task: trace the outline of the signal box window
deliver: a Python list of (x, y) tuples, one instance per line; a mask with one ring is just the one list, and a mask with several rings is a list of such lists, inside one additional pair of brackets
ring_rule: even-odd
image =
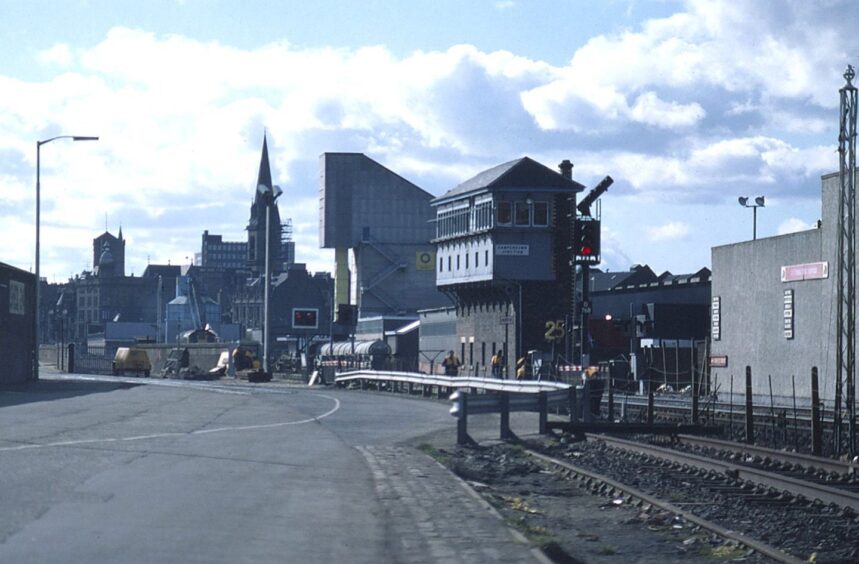
[(525, 202), (515, 202), (515, 226), (526, 226), (530, 225), (530, 220), (529, 205)]
[(293, 309), (293, 328), (310, 328), (314, 329), (318, 327), (318, 309)]
[(503, 202), (498, 202), (497, 211), (497, 221), (499, 225), (510, 225), (512, 222), (512, 207), (510, 202), (505, 202), (501, 201)]
[(533, 205), (533, 226), (548, 226), (549, 221), (548, 206), (548, 202), (535, 202)]

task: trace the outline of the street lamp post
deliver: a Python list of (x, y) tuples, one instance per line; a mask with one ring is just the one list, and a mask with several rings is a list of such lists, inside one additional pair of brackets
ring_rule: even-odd
[(738, 200), (741, 206), (753, 209), (753, 240), (756, 240), (756, 217), (757, 207), (765, 207), (765, 200), (764, 196), (759, 196), (755, 198), (754, 203), (749, 203), (749, 197), (739, 197)]
[(33, 379), (39, 379), (39, 358), (40, 324), (39, 320), (40, 314), (40, 152), (41, 146), (59, 139), (71, 139), (74, 141), (96, 141), (100, 138), (96, 136), (78, 136), (63, 135), (41, 140), (37, 140), (36, 186), (36, 230), (35, 253), (35, 275), (36, 281), (34, 299), (35, 297), (35, 314), (34, 327), (36, 346), (33, 365)]
[(270, 238), (271, 229), (270, 222), (271, 208), (275, 203), (276, 199), (282, 194), (282, 190), (277, 186), (270, 187), (260, 184), (257, 189), (265, 196), (266, 214), (265, 259), (264, 298), (263, 356), (262, 369), (267, 375), (269, 371), (269, 347), (270, 317), (269, 313), (270, 281), (271, 272), (270, 263), (270, 247), (271, 243)]

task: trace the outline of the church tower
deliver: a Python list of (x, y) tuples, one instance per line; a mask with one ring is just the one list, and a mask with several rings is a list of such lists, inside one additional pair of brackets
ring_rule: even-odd
[[(247, 228), (248, 234), (248, 266), (254, 275), (262, 275), (265, 270), (266, 214), (267, 203), (271, 207), (269, 221), (270, 265), (272, 273), (276, 274), (283, 271), (283, 261), (281, 255), (281, 222), (277, 204), (272, 200), (271, 189), (273, 185), (267, 146), (267, 140), (264, 135), (261, 158), (255, 190), (254, 202), (251, 206), (249, 223)], [(268, 192), (260, 191), (259, 186), (264, 186), (268, 188)]]

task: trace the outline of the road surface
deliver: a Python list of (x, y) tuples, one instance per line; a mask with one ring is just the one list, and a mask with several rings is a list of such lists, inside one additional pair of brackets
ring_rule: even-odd
[(162, 380), (140, 385), (132, 379), (100, 378), (100, 382), (81, 379), (44, 380), (25, 388), (0, 389), (0, 562), (410, 562), (522, 560), (534, 557), (530, 549), (452, 475), (408, 444), (425, 433), (449, 429), (453, 444), (455, 422), (446, 403), (326, 388), (307, 389), (277, 384), (203, 383)]

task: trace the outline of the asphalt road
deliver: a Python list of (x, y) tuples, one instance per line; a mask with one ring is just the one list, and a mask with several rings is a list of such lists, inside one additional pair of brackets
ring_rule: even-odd
[(159, 385), (139, 385), (117, 382), (62, 381), (44, 380), (26, 388), (0, 390), (0, 562), (378, 562), (396, 559), (390, 548), (390, 524), (377, 499), (373, 475), (358, 447), (391, 446), (432, 431), (455, 428), (445, 403), (323, 388), (292, 388), (282, 385), (243, 385), (161, 381)]

